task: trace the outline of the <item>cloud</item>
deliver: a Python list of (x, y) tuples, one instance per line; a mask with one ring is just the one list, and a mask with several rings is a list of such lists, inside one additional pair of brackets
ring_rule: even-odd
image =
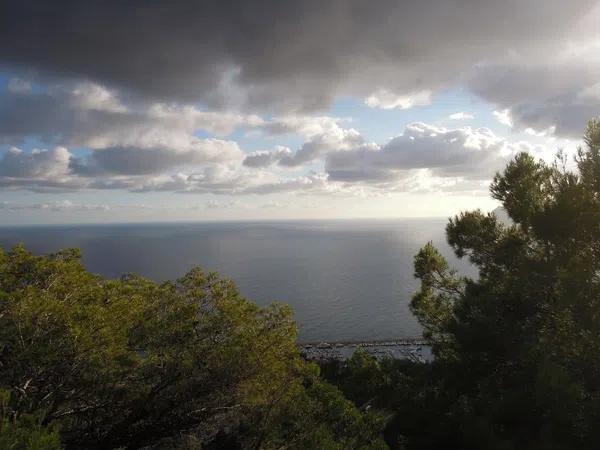
[(0, 202), (0, 210), (9, 211), (39, 211), (62, 212), (87, 211), (109, 211), (111, 208), (107, 205), (103, 204), (83, 203), (75, 203), (69, 200), (62, 200), (60, 201), (55, 201), (43, 203), (27, 204), (20, 204), (8, 202)]
[(75, 156), (62, 146), (51, 150), (34, 150), (29, 153), (13, 146), (0, 157), (0, 187), (9, 188), (22, 188), (36, 190), (73, 190), (89, 188), (98, 189), (135, 189), (138, 185), (146, 183), (146, 176), (162, 174), (182, 168), (204, 167), (208, 170), (215, 165), (224, 164), (229, 161), (241, 163), (243, 153), (235, 142), (212, 139), (198, 140), (189, 150), (175, 151), (165, 148), (144, 149), (140, 148), (110, 148), (94, 151), (86, 156)]
[(270, 201), (261, 205), (260, 204), (260, 208), (265, 209), (281, 209), (286, 207), (287, 205), (283, 203), (274, 201)]
[(205, 208), (208, 209), (228, 209), (241, 208), (245, 206), (240, 202), (238, 201), (232, 201), (223, 203), (215, 200), (210, 200), (206, 203)]
[(318, 161), (324, 161), (325, 170), (322, 174), (284, 179), (256, 186), (244, 192), (265, 193), (297, 191), (344, 192), (360, 189), (399, 191), (415, 191), (436, 189), (445, 190), (458, 190), (467, 186), (479, 189), (481, 183), (490, 179), (497, 170), (501, 169), (511, 156), (520, 151), (541, 152), (541, 148), (522, 142), (509, 142), (497, 136), (490, 129), (465, 127), (456, 129), (448, 129), (417, 122), (408, 125), (402, 134), (383, 145), (368, 142), (355, 130), (337, 130), (333, 133), (315, 136), (294, 153), (287, 148), (279, 148), (269, 152), (257, 152), (246, 157), (244, 165), (257, 168), (265, 168), (276, 164), (280, 167), (293, 167)]
[[(236, 142), (219, 139), (207, 139), (196, 137), (196, 131), (203, 130), (218, 134), (227, 134), (242, 126), (271, 135), (294, 133), (313, 139), (295, 155), (279, 146), (270, 154), (259, 152), (249, 156), (244, 164), (249, 167), (264, 167), (276, 162), (297, 166), (323, 151), (326, 146), (344, 146), (337, 141), (351, 138), (358, 133), (340, 128), (341, 119), (325, 116), (283, 116), (265, 120), (257, 116), (200, 110), (192, 106), (159, 103), (127, 102), (116, 92), (96, 84), (87, 83), (58, 84), (43, 92), (6, 92), (0, 95), (0, 142), (19, 143), (32, 136), (48, 142), (91, 149), (88, 155), (70, 159), (70, 169), (73, 174), (82, 176), (155, 174), (184, 167), (243, 160), (244, 155)], [(96, 185), (116, 185), (107, 179)]]
[(25, 80), (17, 78), (11, 78), (7, 85), (7, 90), (11, 93), (23, 94), (31, 92), (32, 88), (31, 83)]
[(311, 175), (278, 180), (278, 181), (270, 183), (266, 183), (245, 189), (246, 193), (262, 194), (263, 195), (268, 194), (292, 192), (315, 193), (321, 194), (338, 192), (343, 188), (340, 186), (336, 186), (328, 181), (328, 174), (324, 173), (309, 174)]
[[(170, 176), (164, 175), (141, 179), (131, 178), (124, 182), (128, 183), (127, 189), (137, 192), (164, 191), (172, 191), (186, 193), (203, 193), (235, 195), (241, 194), (254, 187), (273, 182), (278, 179), (275, 175), (269, 172), (246, 169), (237, 165), (219, 164), (208, 166), (196, 171), (186, 173), (180, 172)], [(102, 187), (112, 189), (111, 185)]]
[(243, 164), (248, 167), (261, 168), (268, 167), (281, 161), (281, 160), (291, 158), (292, 152), (289, 148), (282, 146), (278, 146), (271, 151), (259, 151), (248, 154), (244, 159)]
[(379, 108), (387, 110), (394, 109), (408, 109), (415, 106), (422, 106), (429, 105), (432, 100), (432, 92), (428, 90), (418, 92), (406, 95), (399, 95), (385, 89), (381, 89), (368, 96), (365, 100), (366, 105), (372, 108)]
[[(0, 7), (0, 71), (7, 83), (0, 93), (0, 144), (5, 151), (0, 153), (0, 188), (53, 192), (85, 190), (124, 190), (141, 193), (155, 191), (225, 195), (264, 195), (280, 193), (319, 195), (381, 195), (391, 192), (479, 192), (510, 156), (519, 150), (542, 151), (526, 142), (510, 142), (483, 128), (458, 127), (451, 129), (415, 122), (388, 143), (371, 143), (352, 126), (351, 119), (322, 115), (337, 99), (361, 98), (368, 107), (392, 110), (431, 104), (441, 92), (458, 88), (490, 103), (497, 121), (535, 137), (579, 137), (587, 120), (600, 112), (600, 32), (596, 31), (600, 11), (595, 0), (577, 0), (566, 5), (560, 0), (505, 1), (427, 0), (416, 2), (346, 0), (283, 2), (277, 0), (180, 2), (166, 6), (158, 2), (79, 2), (68, 0), (51, 4), (35, 0), (5, 0)], [(264, 150), (246, 154), (234, 139), (239, 135), (286, 139), (288, 147), (269, 143)], [(28, 206), (60, 211), (93, 209), (94, 204), (46, 203)], [(466, 110), (449, 115), (450, 120), (474, 119)], [(29, 151), (31, 141), (47, 149)], [(291, 134), (303, 144), (291, 146)]]
[(109, 175), (140, 175), (157, 174), (182, 167), (199, 166), (208, 164), (239, 160), (243, 159), (243, 153), (235, 142), (215, 139), (201, 139), (193, 138), (193, 142), (189, 143), (183, 150), (174, 150), (167, 148), (158, 148), (114, 147), (94, 151), (88, 157), (73, 158), (70, 167), (74, 174), (86, 176)]
[[(157, 177), (146, 181), (144, 185), (132, 189), (138, 192), (163, 191), (172, 191), (184, 193), (208, 193), (218, 195), (246, 195), (250, 194), (265, 195), (280, 193), (333, 194), (353, 195), (356, 190), (353, 186), (345, 186), (341, 183), (329, 182), (327, 173), (316, 173), (290, 178), (276, 176), (268, 172), (249, 172), (238, 169), (226, 167), (220, 167), (189, 174), (180, 173), (169, 177)], [(222, 206), (221, 202), (215, 201), (215, 206)]]
[(555, 126), (551, 126), (547, 128), (546, 129), (537, 131), (531, 128), (525, 128), (523, 132), (532, 136), (540, 137), (544, 137), (555, 134), (556, 128)]
[(286, 147), (277, 147), (271, 151), (261, 151), (250, 154), (244, 159), (244, 165), (251, 167), (259, 167), (263, 168), (276, 164), (283, 167), (295, 168), (322, 158), (330, 152), (338, 151), (342, 151), (363, 146), (368, 146), (374, 144), (367, 144), (364, 139), (358, 131), (352, 128), (346, 129), (336, 126), (321, 134), (314, 135), (295, 152)]
[(51, 150), (34, 150), (29, 152), (13, 147), (0, 156), (0, 188), (11, 189), (27, 189), (35, 191), (62, 191), (79, 189), (84, 187), (85, 183), (75, 177), (70, 176), (69, 166), (71, 155), (65, 147), (57, 147)]
[(533, 150), (533, 147), (525, 143), (512, 144), (492, 133), (489, 129), (483, 128), (473, 129), (468, 127), (456, 129), (447, 129), (416, 122), (407, 126), (403, 134), (393, 139), (380, 148), (359, 148), (343, 152), (332, 152), (327, 155), (325, 168), (332, 181), (361, 182), (372, 184), (387, 183), (405, 179), (414, 174), (415, 170), (426, 170), (435, 177), (442, 177), (481, 180), (488, 179), (507, 162), (507, 158), (519, 151)]
[[(77, 157), (61, 146), (51, 150), (38, 150), (29, 153), (13, 147), (0, 158), (0, 187), (41, 191), (91, 189), (103, 190), (118, 189), (139, 192), (160, 191), (227, 195), (298, 193), (349, 195), (364, 195), (368, 192), (421, 191), (439, 190), (456, 191), (470, 186), (474, 189), (491, 178), (517, 151), (543, 153), (544, 149), (524, 142), (510, 142), (497, 136), (490, 129), (464, 127), (451, 130), (415, 121), (407, 126), (402, 134), (382, 145), (367, 142), (356, 130), (336, 126), (326, 133), (313, 136), (295, 152), (280, 146), (270, 151), (254, 152), (241, 159), (242, 152), (235, 142), (212, 139), (201, 140), (198, 145), (210, 147), (179, 151), (156, 148), (137, 148), (119, 147), (99, 150)], [(307, 174), (288, 176), (286, 171), (276, 171), (272, 168), (320, 168)]]
[(63, 147), (58, 147), (52, 150), (37, 150), (27, 153), (13, 146), (5, 153), (0, 160), (0, 177), (28, 178), (47, 178), (58, 177), (67, 175), (68, 171), (70, 155), (69, 151)]
[(0, 94), (0, 141), (17, 145), (28, 137), (34, 136), (48, 143), (97, 149), (122, 146), (127, 147), (189, 149), (198, 141), (194, 134), (200, 130), (223, 136), (242, 126), (259, 127), (264, 126), (264, 120), (254, 115), (247, 115), (225, 112), (204, 111), (189, 105), (125, 101), (117, 92), (96, 84), (86, 83), (68, 83), (54, 85), (41, 92), (27, 92), (8, 90)]
[[(468, 83), (469, 88), (482, 98), (496, 105), (500, 109), (495, 113), (500, 122), (522, 131), (527, 128), (539, 131), (554, 128), (554, 133), (561, 136), (580, 138), (585, 129), (585, 125), (589, 119), (598, 115), (600, 110), (599, 80), (600, 68), (600, 36), (573, 41), (559, 42), (552, 50), (541, 55), (516, 54), (507, 61), (480, 65), (473, 73)], [(596, 14), (596, 23), (600, 14)]]
[[(224, 141), (208, 140), (210, 145), (216, 146), (212, 152), (215, 156), (215, 160), (206, 160), (207, 150), (197, 153), (184, 152), (180, 153), (157, 149), (118, 148), (98, 150), (87, 156), (76, 157), (65, 148), (59, 147), (52, 150), (35, 150), (29, 153), (14, 147), (0, 156), (0, 188), (13, 189), (25, 189), (42, 192), (58, 192), (88, 189), (104, 190), (109, 189), (118, 189), (136, 192), (159, 191), (196, 192), (221, 194), (226, 193), (238, 193), (249, 187), (262, 183), (271, 182), (277, 179), (272, 173), (244, 168), (239, 158), (229, 162), (222, 162), (223, 146), (235, 145), (235, 155), (239, 151), (237, 144)], [(180, 166), (186, 166), (187, 174), (182, 172), (168, 173), (176, 170)]]
[(493, 111), (494, 116), (498, 122), (504, 125), (512, 128), (513, 126), (513, 120), (509, 109), (505, 109), (501, 111)]
[(450, 115), (449, 114), (449, 119), (454, 120), (466, 120), (473, 119), (474, 115), (470, 113), (464, 112), (458, 112)]
[[(211, 106), (286, 111), (305, 111), (325, 108), (337, 97), (351, 95), (363, 98), (373, 94), (373, 88), (401, 97), (409, 93), (440, 90), (455, 82), (475, 64), (514, 51), (536, 53), (564, 38), (595, 3), (591, 0), (572, 1), (567, 5), (558, 0), (507, 1), (427, 0), (409, 3), (387, 0), (367, 4), (361, 0), (335, 0), (328, 2), (283, 2), (276, 0), (262, 0), (257, 3), (234, 1), (179, 2), (168, 7), (156, 3), (95, 1), (83, 3), (69, 0), (48, 6), (44, 1), (5, 0), (0, 10), (0, 63), (8, 70), (33, 74), (40, 80), (60, 78), (90, 81), (145, 98), (190, 103), (200, 101)], [(407, 105), (402, 101), (386, 101), (377, 96), (380, 106)]]
[(286, 115), (285, 115), (277, 117), (265, 122), (260, 128), (269, 134), (275, 136), (285, 134), (298, 134), (307, 138), (322, 134), (338, 132), (341, 128), (340, 123), (349, 121), (349, 119), (326, 116)]

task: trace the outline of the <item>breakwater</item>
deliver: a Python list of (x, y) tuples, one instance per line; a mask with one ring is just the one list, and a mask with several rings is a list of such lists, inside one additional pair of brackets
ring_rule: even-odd
[(423, 338), (409, 338), (366, 341), (315, 342), (304, 342), (298, 344), (302, 356), (309, 361), (320, 361), (335, 360), (344, 361), (350, 358), (356, 350), (362, 349), (376, 357), (381, 358), (388, 357), (396, 359), (408, 359), (420, 362), (427, 362), (433, 359), (431, 349)]

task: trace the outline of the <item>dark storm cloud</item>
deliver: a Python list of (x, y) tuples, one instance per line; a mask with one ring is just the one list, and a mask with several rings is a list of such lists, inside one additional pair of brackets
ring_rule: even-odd
[(160, 2), (154, 1), (49, 1), (5, 0), (0, 7), (0, 63), (5, 69), (34, 76), (91, 80), (141, 96), (189, 102), (197, 99), (216, 106), (242, 106), (261, 109), (310, 110), (326, 107), (337, 95), (367, 95), (378, 89), (387, 89), (399, 94), (408, 94), (426, 89), (434, 90), (451, 82), (474, 63), (499, 53), (560, 39), (563, 32), (595, 2), (583, 0), (566, 3), (561, 0), (508, 1), (438, 0), (404, 1), (388, 0), (369, 2), (361, 0), (247, 1)]

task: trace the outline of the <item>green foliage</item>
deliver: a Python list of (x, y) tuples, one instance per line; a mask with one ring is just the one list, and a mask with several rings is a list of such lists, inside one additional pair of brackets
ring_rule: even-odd
[(421, 282), (421, 290), (412, 298), (411, 309), (421, 324), (424, 330), (424, 336), (431, 339), (436, 345), (435, 351), (440, 352), (441, 348), (439, 344), (446, 343), (451, 337), (448, 332), (454, 321), (453, 302), (455, 295), (462, 295), (464, 281), (455, 276), (455, 272), (450, 270), (445, 259), (430, 242), (418, 252), (414, 259), (415, 275)]
[(17, 419), (13, 413), (14, 404), (12, 404), (12, 397), (10, 391), (0, 391), (0, 448), (8, 450), (61, 450), (59, 435), (57, 431), (52, 427), (47, 427), (42, 424), (42, 419), (41, 414), (30, 414), (24, 415)]
[(377, 415), (359, 412), (351, 401), (347, 400), (337, 388), (321, 381), (316, 381), (304, 390), (300, 391), (277, 415), (278, 426), (274, 427), (270, 440), (271, 444), (264, 448), (278, 449), (282, 448), (302, 450), (311, 448), (327, 450), (341, 450), (350, 449), (363, 450), (388, 448), (380, 436), (383, 425), (382, 418)]
[[(440, 373), (436, 382), (439, 388), (451, 393), (440, 406), (460, 433), (456, 448), (539, 449), (599, 448), (600, 432), (596, 425), (600, 412), (600, 244), (600, 121), (590, 121), (585, 139), (586, 146), (578, 151), (576, 172), (566, 171), (564, 158), (550, 166), (525, 154), (520, 154), (495, 178), (491, 187), (492, 196), (501, 202), (513, 224), (502, 224), (492, 215), (477, 211), (464, 213), (450, 220), (446, 230), (449, 243), (458, 257), (467, 257), (479, 270), (479, 279), (462, 279), (449, 270), (447, 262), (429, 243), (415, 256), (415, 275), (421, 280), (421, 289), (414, 297), (412, 307), (434, 349)], [(450, 432), (430, 447), (442, 446), (443, 439), (456, 439)]]
[[(302, 442), (306, 435), (316, 443), (322, 438), (330, 448), (359, 448), (372, 440), (378, 428), (337, 393), (318, 381), (316, 369), (300, 359), (296, 346), (296, 329), (290, 308), (279, 304), (261, 308), (243, 298), (231, 281), (194, 269), (177, 281), (159, 284), (131, 275), (118, 280), (107, 280), (87, 272), (81, 264), (78, 250), (66, 250), (49, 256), (34, 256), (19, 245), (9, 252), (0, 252), (0, 388), (10, 393), (11, 401), (5, 404), (2, 440), (20, 443), (14, 448), (34, 448), (38, 441), (50, 449), (57, 439), (54, 426), (59, 428), (62, 444), (67, 448), (137, 448), (149, 446), (199, 448), (200, 444), (218, 446), (218, 436), (226, 435), (239, 448), (279, 448), (272, 441), (281, 441), (280, 416), (287, 416), (294, 426), (285, 428), (287, 439)], [(343, 409), (326, 411), (330, 405)]]
[(443, 378), (446, 374), (439, 365), (425, 364), (387, 358), (378, 359), (364, 351), (358, 350), (347, 363), (331, 361), (324, 364), (323, 374), (326, 379), (340, 388), (348, 398), (355, 402), (360, 408), (375, 411), (383, 418), (385, 425), (383, 432), (386, 443), (393, 449), (406, 449), (458, 448), (459, 432), (454, 421), (449, 420), (448, 407), (454, 395), (451, 386), (444, 386)]

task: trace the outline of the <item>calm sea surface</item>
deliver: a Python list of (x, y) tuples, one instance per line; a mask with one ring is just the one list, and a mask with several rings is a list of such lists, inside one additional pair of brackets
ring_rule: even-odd
[(417, 287), (413, 274), (412, 262), (414, 254), (429, 240), (433, 241), (461, 272), (472, 272), (464, 262), (456, 260), (444, 240), (445, 219), (411, 220), (376, 221), (327, 221), (212, 223), (144, 224), (7, 227), (0, 227), (0, 246), (6, 249), (21, 241), (34, 253), (44, 253), (67, 247), (79, 247), (83, 253), (83, 262), (90, 271), (109, 277), (117, 277), (124, 273), (134, 272), (155, 280), (177, 278), (196, 265), (233, 279), (244, 295), (262, 305), (275, 301), (288, 303), (294, 308), (296, 319), (300, 326), (300, 339), (304, 341), (337, 340), (364, 340), (419, 336), (420, 330), (408, 307), (411, 296)]

